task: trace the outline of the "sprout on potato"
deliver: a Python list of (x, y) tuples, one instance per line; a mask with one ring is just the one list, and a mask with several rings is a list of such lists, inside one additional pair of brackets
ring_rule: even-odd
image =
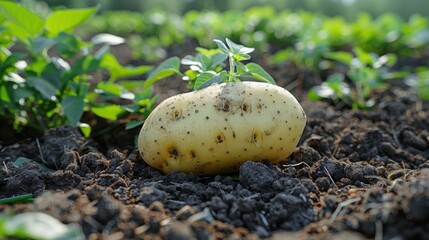
[[(296, 146), (300, 138), (306, 123), (306, 115), (297, 100), (286, 90), (271, 83), (270, 76), (257, 65), (240, 65), (235, 63), (231, 66), (250, 67), (248, 71), (231, 70), (230, 74), (224, 75), (230, 81), (225, 83), (217, 83), (196, 91), (170, 97), (157, 106), (145, 121), (138, 138), (138, 146), (143, 159), (151, 166), (160, 170), (165, 173), (175, 170), (183, 172), (221, 174), (237, 171), (240, 165), (248, 160), (278, 162), (287, 158)], [(225, 46), (219, 47), (229, 53), (230, 61), (234, 61), (234, 55), (239, 54), (241, 45), (236, 45), (228, 40), (229, 49)], [(260, 82), (235, 82), (243, 73), (267, 80), (266, 83)], [(245, 48), (245, 54), (249, 52), (249, 48)]]

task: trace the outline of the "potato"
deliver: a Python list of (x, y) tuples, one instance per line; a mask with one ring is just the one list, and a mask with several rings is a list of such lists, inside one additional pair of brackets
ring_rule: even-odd
[(229, 82), (210, 86), (201, 90), (174, 96), (167, 99), (157, 106), (145, 121), (138, 138), (138, 146), (143, 159), (151, 166), (167, 173), (173, 170), (196, 173), (223, 174), (237, 171), (240, 165), (248, 160), (278, 162), (287, 158), (296, 146), (300, 138), (306, 123), (306, 115), (297, 100), (285, 89), (275, 85), (259, 82)]

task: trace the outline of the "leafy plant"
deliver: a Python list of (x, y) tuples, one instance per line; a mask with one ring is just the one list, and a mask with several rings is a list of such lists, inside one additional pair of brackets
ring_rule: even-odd
[(350, 94), (351, 90), (349, 85), (345, 82), (345, 78), (344, 74), (338, 73), (329, 76), (327, 80), (320, 85), (314, 87), (309, 91), (308, 96), (310, 100), (315, 101), (326, 99), (332, 100), (334, 104), (338, 106), (342, 103), (351, 104), (350, 99)]
[(417, 69), (417, 73), (411, 75), (407, 78), (405, 82), (416, 90), (418, 97), (423, 100), (429, 100), (429, 69), (427, 68), (420, 68), (422, 69)]
[[(66, 124), (74, 126), (80, 126), (82, 131), (87, 137), (90, 133), (90, 125), (81, 122), (82, 114), (87, 111), (107, 120), (115, 120), (130, 113), (146, 115), (150, 112), (156, 100), (150, 86), (146, 85), (144, 89), (141, 83), (132, 85), (128, 82), (119, 82), (118, 79), (141, 75), (151, 70), (151, 66), (125, 67), (120, 64), (114, 55), (110, 53), (110, 46), (124, 43), (124, 39), (110, 34), (98, 34), (88, 42), (84, 41), (74, 34), (73, 30), (97, 12), (96, 8), (55, 10), (45, 19), (15, 3), (6, 1), (0, 1), (0, 9), (2, 13), (0, 20), (4, 22), (0, 30), (3, 34), (0, 43), (0, 119), (13, 122), (14, 129), (19, 130), (26, 126), (42, 132), (49, 128)], [(106, 82), (96, 78), (94, 73), (102, 73), (106, 71), (110, 77)]]
[(329, 59), (335, 60), (347, 66), (347, 72), (346, 74), (353, 84), (353, 92), (349, 93), (351, 88), (344, 82), (344, 77), (337, 75), (331, 76), (323, 85), (314, 87), (309, 93), (309, 98), (315, 100), (322, 98), (332, 99), (337, 104), (339, 99), (356, 109), (366, 109), (372, 107), (374, 103), (372, 99), (370, 99), (370, 94), (376, 89), (384, 88), (388, 85), (383, 81), (393, 76), (388, 71), (386, 67), (391, 66), (396, 62), (396, 56), (392, 54), (387, 54), (382, 56), (372, 53), (368, 53), (359, 48), (355, 48), (354, 51), (355, 55), (348, 52), (337, 52), (327, 53), (325, 56)]

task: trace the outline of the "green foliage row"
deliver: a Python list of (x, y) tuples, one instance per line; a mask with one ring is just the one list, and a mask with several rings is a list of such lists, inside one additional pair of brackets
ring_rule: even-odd
[[(253, 46), (263, 51), (277, 52), (277, 50), (282, 50), (274, 57), (279, 62), (291, 53), (288, 49), (298, 50), (304, 53), (301, 59), (307, 60), (328, 51), (338, 51), (358, 47), (367, 52), (372, 52), (382, 55), (388, 53), (394, 53), (402, 55), (416, 55), (429, 41), (428, 19), (418, 15), (412, 16), (408, 21), (404, 21), (396, 15), (386, 14), (374, 19), (368, 14), (361, 13), (355, 21), (349, 22), (341, 17), (329, 17), (314, 13), (301, 11), (293, 12), (286, 10), (279, 12), (271, 7), (257, 7), (245, 11), (231, 10), (223, 12), (208, 11), (204, 12), (192, 11), (187, 12), (183, 17), (160, 11), (140, 13), (132, 12), (108, 12), (94, 18), (90, 21), (82, 31), (109, 32), (128, 38), (135, 51), (136, 57), (142, 57), (156, 59), (159, 50), (173, 44), (182, 43), (187, 38), (196, 39), (201, 46), (207, 48), (215, 47), (211, 39), (220, 38), (229, 38), (235, 42), (239, 42), (247, 46)], [(279, 49), (268, 49), (274, 45)], [(162, 53), (159, 57), (163, 57)]]
[[(88, 124), (81, 122), (84, 112), (90, 112), (102, 118), (110, 120), (116, 120), (128, 114), (148, 115), (157, 99), (150, 84), (143, 84), (137, 81), (119, 81), (117, 80), (135, 76), (139, 76), (151, 70), (152, 66), (122, 66), (110, 51), (110, 46), (124, 43), (124, 39), (110, 34), (98, 34), (89, 41), (84, 41), (74, 33), (74, 29), (96, 13), (96, 8), (58, 10), (52, 12), (44, 19), (27, 9), (10, 1), (0, 1), (0, 120), (13, 123), (14, 128), (18, 130), (25, 126), (40, 132), (52, 127), (66, 124), (74, 126), (80, 126), (83, 133), (88, 136), (91, 130)], [(160, 71), (155, 71), (148, 76), (151, 83), (157, 78)], [(129, 127), (139, 124), (141, 122), (131, 122)], [(99, 77), (107, 74), (109, 78)]]

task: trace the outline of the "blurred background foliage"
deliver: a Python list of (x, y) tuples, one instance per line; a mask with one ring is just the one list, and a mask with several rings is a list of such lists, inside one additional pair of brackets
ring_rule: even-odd
[(390, 12), (394, 13), (403, 19), (407, 19), (414, 14), (427, 15), (429, 7), (429, 1), (425, 0), (414, 0), (410, 1), (404, 0), (250, 0), (242, 1), (220, 0), (124, 0), (71, 0), (67, 1), (59, 0), (46, 0), (39, 2), (43, 2), (54, 8), (63, 7), (79, 8), (100, 5), (100, 12), (115, 10), (125, 10), (141, 12), (150, 11), (158, 9), (181, 15), (189, 11), (194, 10), (202, 11), (207, 10), (215, 11), (236, 10), (242, 10), (257, 6), (264, 6), (269, 5), (278, 10), (288, 9), (292, 11), (298, 10), (302, 10), (321, 13), (328, 16), (342, 16), (348, 20), (355, 20), (361, 12), (369, 13), (371, 16), (376, 17), (385, 13)]

